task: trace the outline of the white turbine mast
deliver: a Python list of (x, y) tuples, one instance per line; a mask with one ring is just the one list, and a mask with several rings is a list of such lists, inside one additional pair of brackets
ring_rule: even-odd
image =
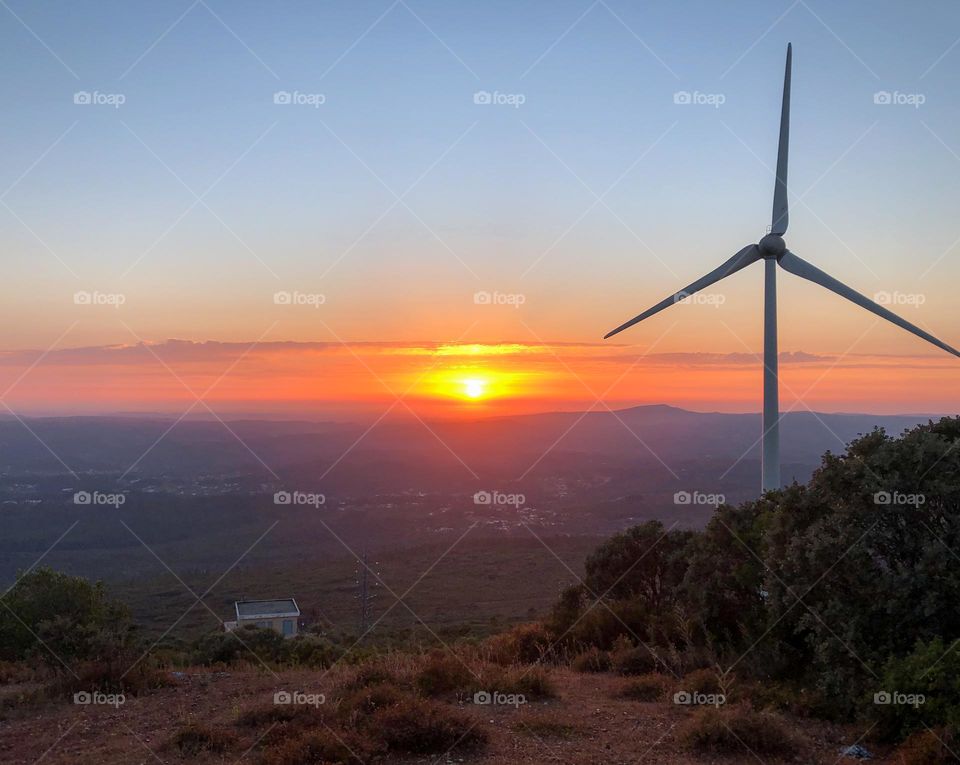
[(606, 339), (644, 320), (683, 299), (760, 260), (765, 260), (764, 305), (764, 350), (762, 434), (762, 473), (761, 488), (763, 492), (780, 489), (778, 371), (776, 285), (776, 266), (825, 288), (954, 355), (960, 357), (960, 352), (928, 333), (845, 285), (788, 250), (783, 237), (787, 230), (789, 218), (787, 186), (792, 47), (788, 42), (785, 70), (776, 176), (770, 232), (757, 243), (746, 246), (716, 269), (608, 333)]

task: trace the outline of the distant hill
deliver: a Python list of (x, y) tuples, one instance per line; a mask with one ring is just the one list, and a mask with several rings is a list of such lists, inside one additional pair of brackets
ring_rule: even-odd
[[(615, 411), (561, 412), (461, 421), (384, 420), (368, 431), (369, 423), (243, 420), (228, 422), (229, 429), (219, 422), (121, 417), (67, 417), (27, 419), (28, 428), (13, 418), (0, 419), (0, 469), (7, 475), (37, 472), (64, 473), (64, 463), (74, 471), (125, 472), (136, 462), (130, 476), (225, 474), (269, 476), (267, 467), (280, 474), (325, 471), (336, 462), (329, 479), (349, 483), (385, 480), (384, 488), (403, 488), (403, 483), (443, 488), (471, 476), (460, 460), (478, 475), (514, 479), (533, 467), (532, 473), (573, 457), (625, 464), (753, 461), (759, 458), (760, 414), (701, 413), (664, 405), (636, 407)], [(788, 412), (781, 421), (782, 458), (788, 474), (804, 480), (826, 450), (841, 451), (850, 440), (879, 426), (894, 435), (927, 419), (920, 416)]]

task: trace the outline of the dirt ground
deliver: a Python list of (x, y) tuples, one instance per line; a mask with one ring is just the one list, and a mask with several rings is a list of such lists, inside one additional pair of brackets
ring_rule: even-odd
[[(126, 699), (120, 707), (53, 702), (9, 711), (0, 723), (0, 761), (12, 765), (73, 765), (77, 763), (147, 765), (158, 763), (258, 763), (257, 732), (235, 727), (238, 714), (255, 705), (270, 703), (278, 690), (298, 690), (308, 693), (327, 693), (331, 683), (317, 671), (286, 671), (275, 676), (263, 671), (243, 670), (220, 673), (192, 671), (181, 677), (177, 685)], [(684, 750), (677, 737), (677, 726), (693, 713), (691, 708), (666, 702), (644, 703), (614, 697), (624, 679), (607, 674), (580, 674), (561, 669), (550, 672), (559, 697), (546, 702), (531, 702), (519, 707), (464, 704), (462, 709), (489, 733), (489, 744), (479, 753), (453, 753), (430, 758), (384, 759), (383, 763), (444, 763), (457, 762), (496, 765), (523, 763), (562, 763), (596, 765), (776, 762), (745, 750), (724, 758), (700, 756)], [(790, 721), (809, 743), (809, 749), (793, 762), (839, 764), (859, 761), (839, 756), (842, 747), (857, 742), (866, 731), (809, 720)], [(172, 736), (189, 720), (228, 727), (240, 735), (226, 753), (185, 758), (170, 743)], [(22, 688), (7, 686), (0, 688), (2, 697), (21, 692)], [(894, 762), (877, 756), (873, 763)]]

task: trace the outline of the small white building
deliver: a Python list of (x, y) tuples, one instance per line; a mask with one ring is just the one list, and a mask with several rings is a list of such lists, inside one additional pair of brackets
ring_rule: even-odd
[(224, 621), (224, 629), (229, 632), (250, 625), (274, 630), (286, 638), (290, 638), (298, 635), (300, 610), (294, 598), (286, 599), (258, 600), (244, 600), (235, 602), (235, 609), (236, 621)]

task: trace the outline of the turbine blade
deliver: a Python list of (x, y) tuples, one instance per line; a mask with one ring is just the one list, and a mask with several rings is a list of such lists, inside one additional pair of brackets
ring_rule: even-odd
[(688, 296), (693, 294), (738, 271), (761, 258), (758, 245), (752, 244), (741, 250), (716, 269), (637, 316), (608, 333), (603, 337), (606, 339), (661, 311)]
[(788, 43), (784, 81), (775, 187), (772, 216), (771, 233), (782, 236), (787, 230), (789, 220), (787, 190), (789, 134), (792, 55), (792, 44)]
[(779, 265), (791, 273), (826, 288), (877, 315), (954, 355), (960, 357), (960, 352), (923, 330), (840, 282), (788, 250), (779, 259)]

